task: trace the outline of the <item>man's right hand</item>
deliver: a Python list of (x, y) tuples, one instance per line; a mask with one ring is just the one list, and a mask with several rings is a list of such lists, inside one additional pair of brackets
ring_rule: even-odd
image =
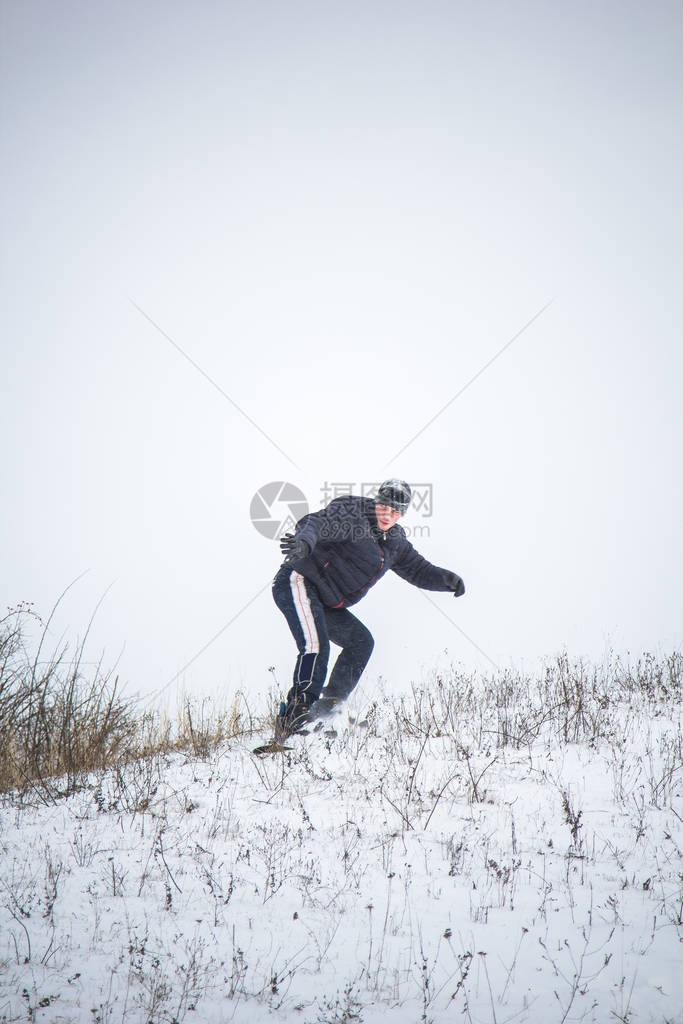
[(293, 562), (306, 557), (310, 554), (310, 548), (307, 542), (290, 533), (283, 535), (280, 539), (280, 547), (282, 552), (285, 557), (285, 563)]

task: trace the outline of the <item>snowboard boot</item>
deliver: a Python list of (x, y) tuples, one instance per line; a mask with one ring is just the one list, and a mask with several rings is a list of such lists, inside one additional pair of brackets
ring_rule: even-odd
[(341, 700), (333, 697), (327, 697), (323, 694), (312, 706), (310, 714), (310, 719), (316, 721), (329, 719), (335, 711), (341, 705)]
[(305, 732), (304, 726), (311, 721), (310, 711), (311, 705), (302, 695), (294, 699), (281, 702), (280, 711), (276, 719), (275, 728), (276, 737), (281, 740), (296, 733)]

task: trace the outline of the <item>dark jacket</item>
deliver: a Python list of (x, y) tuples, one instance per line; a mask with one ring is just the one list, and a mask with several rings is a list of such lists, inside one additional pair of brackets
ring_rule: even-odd
[(378, 527), (374, 499), (349, 495), (335, 499), (322, 510), (304, 516), (296, 525), (295, 536), (306, 541), (311, 549), (310, 555), (290, 563), (293, 568), (316, 586), (324, 604), (330, 607), (344, 607), (357, 603), (372, 585), (391, 569), (408, 582), (422, 589), (437, 591), (449, 590), (443, 579), (444, 570), (433, 565), (417, 552), (407, 538), (404, 530), (398, 523), (385, 532)]

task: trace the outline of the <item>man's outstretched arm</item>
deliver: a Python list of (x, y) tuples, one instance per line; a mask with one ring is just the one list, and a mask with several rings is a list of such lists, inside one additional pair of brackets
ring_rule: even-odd
[(409, 583), (422, 589), (446, 592), (452, 592), (456, 597), (461, 596), (465, 593), (465, 586), (461, 577), (450, 570), (433, 565), (416, 550), (409, 541), (405, 540), (404, 549), (399, 559), (392, 567), (394, 572)]

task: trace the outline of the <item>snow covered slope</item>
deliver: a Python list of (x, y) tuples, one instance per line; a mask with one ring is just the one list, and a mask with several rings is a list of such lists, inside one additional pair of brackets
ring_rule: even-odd
[(455, 674), (446, 681), (433, 679), (409, 700), (380, 699), (352, 723), (345, 711), (325, 732), (293, 738), (294, 751), (260, 760), (251, 754), (256, 735), (232, 742), (201, 761), (181, 755), (146, 760), (92, 780), (70, 799), (5, 797), (0, 814), (0, 1021), (133, 1022), (295, 1021), (304, 1024), (452, 1022), (683, 1022), (683, 936), (680, 696), (660, 684), (619, 687), (585, 679), (572, 697), (559, 675), (550, 684), (508, 679), (475, 684)]

